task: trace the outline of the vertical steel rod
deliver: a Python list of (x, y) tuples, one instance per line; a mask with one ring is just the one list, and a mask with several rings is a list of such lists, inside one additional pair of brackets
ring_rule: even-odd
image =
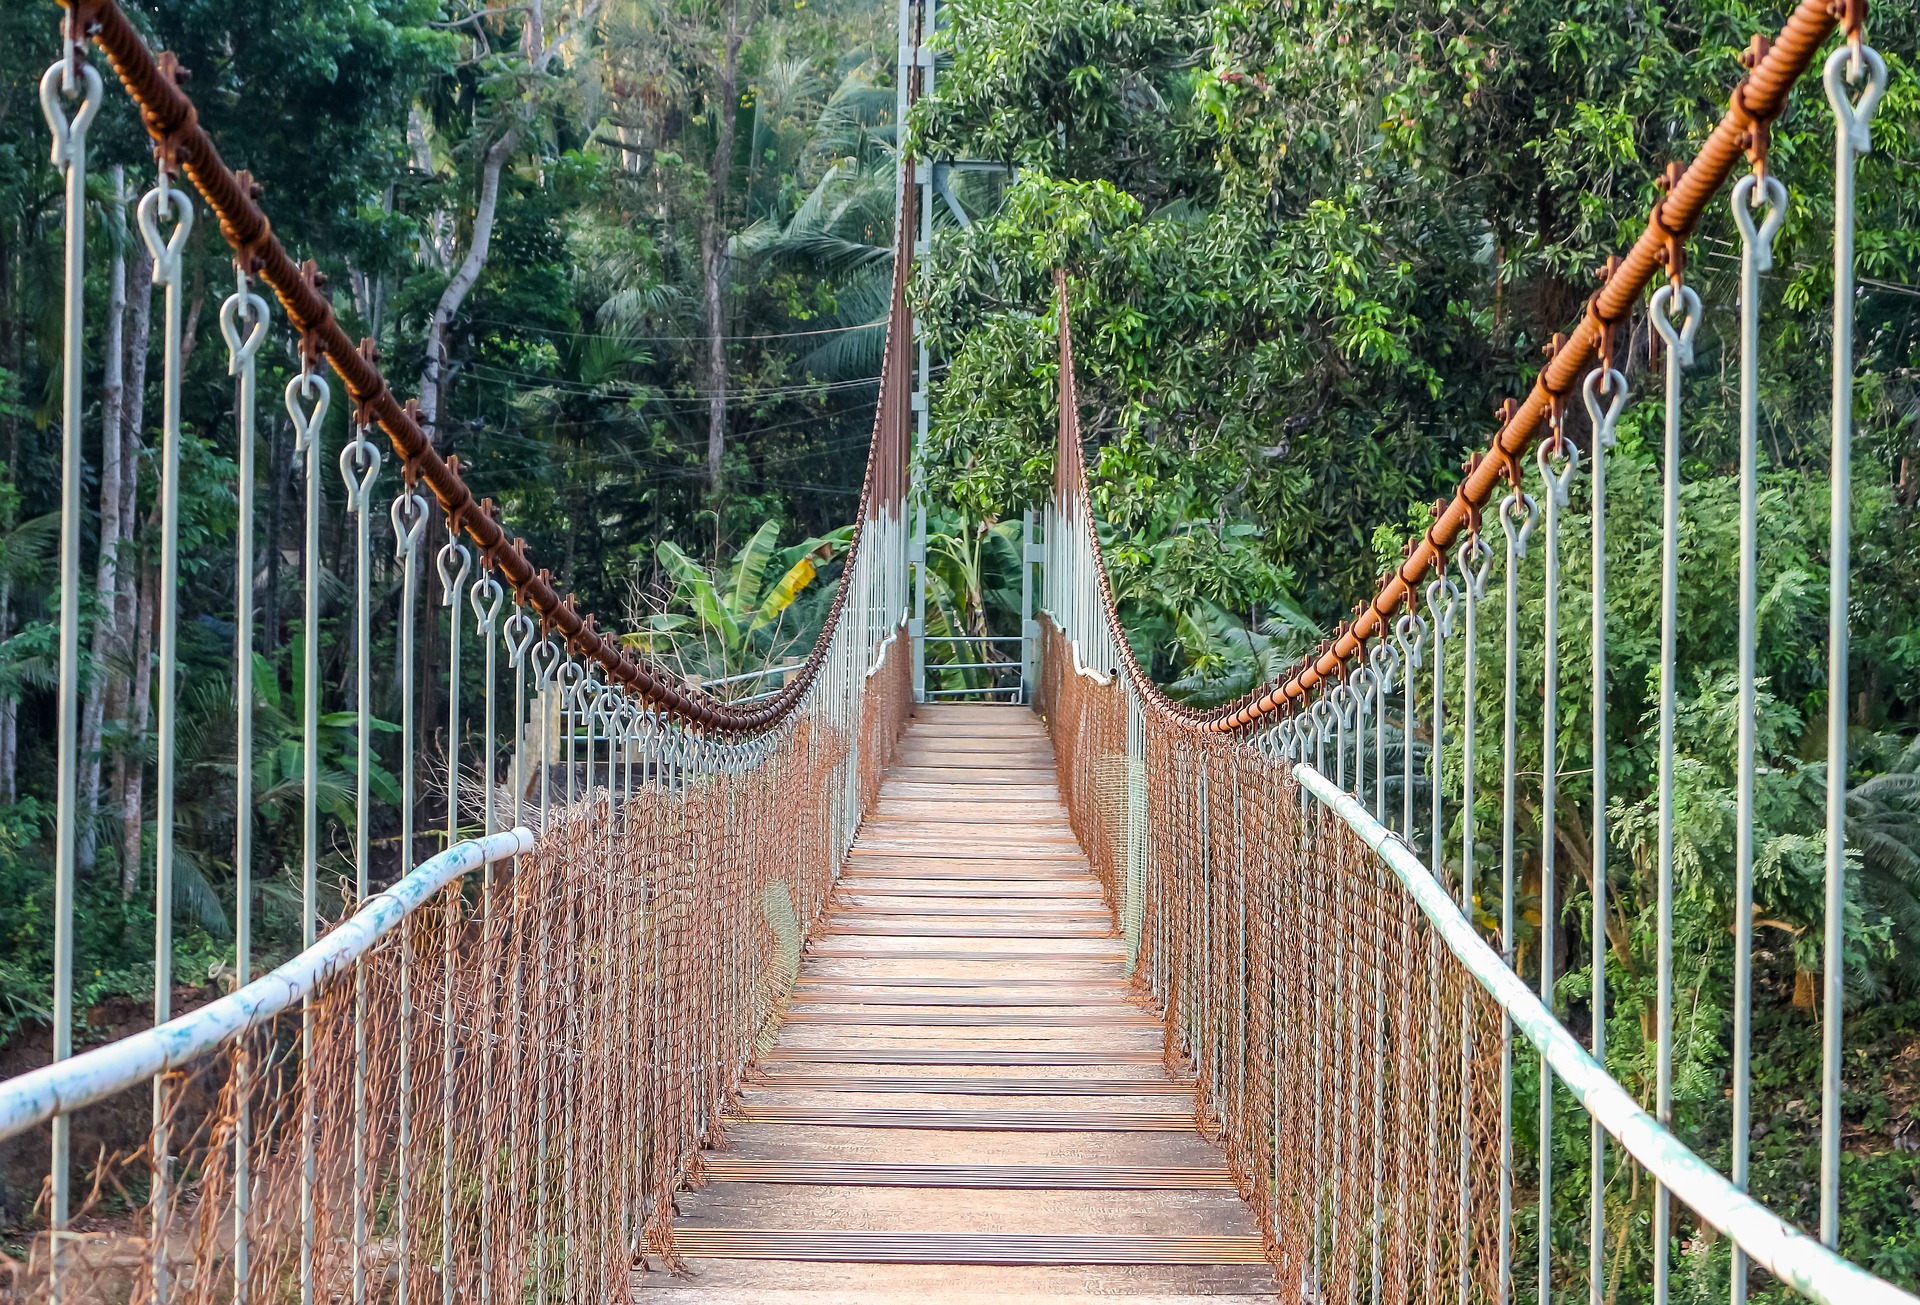
[[(175, 809), (178, 763), (178, 659), (180, 479), (183, 366), (183, 248), (193, 220), (193, 201), (173, 188), (164, 169), (154, 190), (141, 200), (140, 225), (154, 255), (154, 280), (165, 287), (162, 460), (160, 486), (161, 539), (157, 717), (154, 1025), (171, 1018), (173, 870), (175, 858)], [(153, 1080), (151, 1280), (155, 1300), (163, 1305), (170, 1295), (168, 1256), (172, 1161), (163, 1074)], [(162, 245), (157, 224), (163, 220), (175, 220), (174, 233)]]
[[(1833, 360), (1832, 365), (1832, 455), (1829, 556), (1830, 584), (1827, 712), (1826, 861), (1822, 1022), (1822, 1133), (1820, 1179), (1820, 1236), (1828, 1247), (1838, 1246), (1844, 996), (1845, 837), (1849, 772), (1847, 734), (1851, 496), (1851, 459), (1854, 341), (1855, 158), (1871, 150), (1870, 118), (1888, 81), (1886, 63), (1854, 30), (1849, 45), (1833, 51), (1824, 68), (1824, 86), (1836, 119)], [(1864, 71), (1868, 79), (1857, 100), (1849, 101), (1842, 80), (1857, 82)]]
[[(355, 517), (356, 780), (355, 797), (355, 876), (356, 904), (370, 897), (371, 741), (371, 491), (382, 461), (377, 447), (367, 438), (367, 427), (355, 425), (354, 439), (341, 450), (340, 466), (347, 489), (347, 508)], [(354, 967), (354, 1105), (352, 1143), (353, 1303), (363, 1305), (368, 1296), (368, 1214), (369, 1040), (366, 965), (357, 961)]]
[[(458, 880), (441, 890), (446, 896), (442, 956), (441, 1010), (441, 1220), (440, 1273), (443, 1305), (452, 1305), (455, 1295), (454, 1230), (455, 1083), (456, 1037), (453, 1004), (453, 973), (457, 958), (456, 935), (463, 898), (462, 885)], [(447, 782), (447, 848), (453, 847), (459, 840), (462, 588), (471, 570), (471, 553), (457, 540), (457, 528), (449, 523), (449, 541), (438, 553), (436, 563), (443, 586), (443, 604), (449, 611)], [(458, 557), (457, 572), (449, 563)]]
[[(1591, 484), (1591, 608), (1590, 612), (1592, 889), (1591, 914), (1591, 1051), (1596, 1061), (1605, 1066), (1608, 939), (1607, 934), (1607, 660), (1605, 480), (1606, 451), (1615, 441), (1613, 425), (1625, 396), (1625, 378), (1610, 367), (1590, 373), (1583, 388), (1593, 432), (1589, 456)], [(1605, 1206), (1606, 1134), (1597, 1118), (1590, 1121), (1589, 1305), (1602, 1305), (1605, 1288)], [(1596, 391), (1597, 380), (1607, 379), (1612, 406), (1602, 410)]]
[[(1483, 598), (1492, 549), (1474, 531), (1457, 554), (1464, 592), (1465, 624), (1462, 652), (1461, 765), (1461, 863), (1458, 902), (1469, 921), (1474, 919), (1476, 811), (1475, 777), (1477, 713), (1478, 607)], [(1474, 1052), (1471, 993), (1463, 991), (1461, 1002), (1460, 1111), (1458, 1121), (1459, 1167), (1459, 1202), (1456, 1235), (1459, 1272), (1457, 1298), (1461, 1305), (1467, 1305), (1471, 1289), (1471, 1206), (1473, 1187), (1471, 1134), (1472, 1094), (1469, 1090)]]
[[(1518, 732), (1518, 606), (1519, 566), (1537, 515), (1533, 500), (1516, 486), (1502, 501), (1500, 516), (1506, 543), (1503, 581), (1504, 613), (1503, 719), (1500, 943), (1502, 958), (1510, 969), (1514, 966), (1517, 875), (1515, 822)], [(1511, 1018), (1503, 1008), (1501, 1019), (1499, 1222), (1496, 1273), (1496, 1305), (1509, 1305), (1513, 1288), (1513, 1028)], [(1515, 510), (1525, 508), (1525, 520), (1515, 524)]]
[[(1771, 265), (1771, 239), (1784, 213), (1786, 195), (1779, 180), (1755, 173), (1737, 182), (1731, 200), (1742, 248), (1739, 305), (1739, 538), (1736, 783), (1734, 949), (1735, 966), (1734, 1025), (1732, 1053), (1732, 1182), (1744, 1191), (1750, 1167), (1751, 1102), (1752, 958), (1755, 794), (1757, 765), (1757, 535), (1760, 273)], [(1732, 1251), (1730, 1298), (1734, 1305), (1743, 1305), (1747, 1292), (1747, 1258), (1737, 1246)], [(1756, 230), (1752, 210), (1763, 202), (1771, 209), (1764, 223)]]
[[(244, 987), (251, 979), (252, 886), (251, 873), (253, 726), (253, 607), (256, 399), (256, 357), (267, 331), (268, 309), (264, 299), (250, 290), (245, 269), (239, 273), (236, 293), (223, 304), (220, 324), (230, 352), (230, 373), (236, 377), (236, 519), (235, 649), (236, 759), (235, 782), (235, 988)], [(234, 1071), (235, 1128), (234, 1149), (233, 1269), (236, 1305), (249, 1298), (251, 1177), (250, 1170), (250, 1080), (247, 1048), (244, 1043), (237, 1050)]]
[[(295, 457), (305, 456), (304, 470), (306, 506), (301, 672), (300, 679), (303, 781), (301, 903), (301, 935), (303, 951), (317, 942), (317, 888), (319, 781), (319, 593), (321, 578), (320, 519), (325, 500), (321, 478), (322, 428), (330, 402), (330, 386), (321, 375), (307, 369), (289, 381), (284, 399), (295, 429)], [(317, 1147), (313, 1075), (308, 1070), (314, 1062), (316, 1013), (311, 1001), (303, 1001), (301, 1032), (301, 1106), (300, 1254), (301, 1305), (313, 1305), (316, 1225)]]
[[(1656, 1115), (1663, 1125), (1671, 1125), (1672, 1107), (1674, 797), (1675, 723), (1677, 688), (1679, 501), (1682, 370), (1691, 363), (1692, 335), (1701, 318), (1698, 295), (1689, 287), (1669, 285), (1659, 288), (1649, 306), (1650, 321), (1667, 345), (1664, 400), (1660, 663), (1657, 742), (1658, 831), (1657, 836)], [(1653, 1220), (1655, 1305), (1664, 1305), (1668, 1295), (1671, 1228), (1671, 1200), (1663, 1185), (1655, 1182)], [(1668, 309), (1677, 299), (1685, 315), (1683, 327), (1675, 329)]]
[[(86, 165), (86, 135), (102, 101), (100, 73), (80, 56), (70, 20), (62, 19), (63, 55), (44, 72), (39, 87), (41, 105), (53, 137), (51, 160), (65, 180), (62, 389), (62, 454), (57, 705), (56, 854), (53, 1043), (52, 1060), (64, 1060), (72, 1054), (73, 928), (78, 819), (78, 766), (80, 591), (84, 405)], [(65, 1241), (71, 1210), (69, 1162), (70, 1120), (62, 1113), (53, 1117), (51, 1129), (49, 1230), (51, 1239), (50, 1292), (57, 1303), (62, 1297)], [(78, 89), (84, 97), (70, 119), (59, 97), (71, 98)]]
[[(1559, 510), (1565, 504), (1563, 475), (1570, 479), (1577, 464), (1577, 451), (1570, 443), (1565, 447), (1566, 472), (1553, 472), (1550, 451), (1560, 435), (1556, 425), (1556, 439), (1540, 445), (1540, 467), (1545, 486), (1544, 593), (1541, 785), (1540, 954), (1539, 993), (1548, 1010), (1554, 1009), (1556, 978), (1554, 940), (1558, 922), (1555, 877), (1557, 830), (1559, 581)], [(1538, 1127), (1539, 1208), (1538, 1299), (1544, 1304), (1552, 1299), (1553, 1074), (1543, 1054), (1538, 1058), (1539, 1076)]]

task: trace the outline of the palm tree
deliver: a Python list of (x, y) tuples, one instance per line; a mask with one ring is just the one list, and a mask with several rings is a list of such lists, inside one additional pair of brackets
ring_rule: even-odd
[(857, 70), (842, 80), (809, 127), (801, 155), (825, 169), (786, 222), (764, 216), (736, 238), (736, 255), (804, 269), (833, 281), (835, 310), (823, 323), (823, 342), (800, 356), (800, 367), (823, 381), (875, 375), (879, 370), (891, 293), (897, 175), (893, 128), (880, 122), (893, 108), (893, 90), (875, 85), (867, 69)]
[[(1859, 852), (1860, 893), (1892, 919), (1894, 937), (1906, 939), (1920, 938), (1920, 734), (1906, 743), (1888, 768), (1850, 787), (1847, 797), (1848, 839)], [(1911, 947), (1896, 948), (1896, 961), (1911, 979), (1920, 979), (1920, 958)]]

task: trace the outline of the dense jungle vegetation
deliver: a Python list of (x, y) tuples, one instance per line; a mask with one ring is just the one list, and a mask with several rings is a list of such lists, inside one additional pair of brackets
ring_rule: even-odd
[[(1051, 483), (1057, 365), (1053, 273), (1068, 274), (1097, 507), (1124, 617), (1142, 663), (1195, 703), (1226, 701), (1287, 665), (1371, 591), (1657, 200), (1662, 167), (1688, 157), (1723, 110), (1751, 33), (1776, 30), (1785, 5), (1693, 0), (1673, 7), (1540, 0), (957, 0), (942, 7), (934, 92), (913, 112), (911, 146), (955, 167), (914, 298), (935, 366), (930, 447), (930, 632), (1009, 632), (1018, 616), (1017, 521)], [(872, 420), (895, 202), (894, 8), (866, 0), (143, 0), (125, 7), (194, 73), (189, 89), (227, 158), (263, 185), (276, 231), (325, 270), (348, 330), (375, 339), (398, 391), (416, 394), (442, 448), (604, 627), (712, 679), (803, 651), (833, 594)], [(1920, 1287), (1920, 15), (1885, 3), (1869, 36), (1894, 69), (1862, 164), (1851, 701), (1825, 701), (1827, 362), (1832, 128), (1818, 84), (1797, 89), (1771, 163), (1794, 200), (1765, 283), (1763, 670), (1754, 1188), (1788, 1218), (1815, 1224), (1819, 925), (1826, 715), (1844, 711), (1853, 729), (1844, 1251), (1892, 1279)], [(230, 981), (234, 814), (231, 710), (236, 582), (253, 586), (258, 616), (257, 962), (282, 958), (296, 937), (303, 487), (274, 397), (296, 364), (278, 330), (262, 375), (260, 575), (234, 576), (233, 385), (215, 320), (233, 264), (204, 212), (189, 249), (182, 653), (186, 663), (175, 972)], [(150, 261), (127, 219), (153, 178), (145, 131), (111, 84), (94, 136), (80, 1002), (103, 1010), (150, 988), (155, 460), (160, 402)], [(0, 1038), (21, 1065), (43, 1053), (51, 943), (52, 553), (62, 431), (58, 398), (60, 181), (48, 164), (34, 85), (56, 49), (57, 8), (25, 1), (0, 8)], [(1723, 1168), (1728, 1158), (1732, 848), (1736, 234), (1719, 204), (1692, 246), (1707, 322), (1686, 393), (1678, 960), (1688, 1024), (1680, 1040), (1678, 1129)], [(1657, 691), (1658, 379), (1637, 322), (1626, 373), (1636, 395), (1610, 460), (1611, 1069), (1645, 1101), (1652, 1098), (1653, 761), (1648, 717)], [(1571, 549), (1562, 602), (1560, 911), (1540, 919), (1538, 802), (1522, 809), (1523, 972), (1552, 930), (1562, 957), (1585, 958), (1592, 864), (1582, 551)], [(329, 707), (351, 703), (350, 532), (335, 478), (325, 482), (322, 669)], [(1610, 1165), (1609, 1299), (1646, 1294), (1648, 1183), (1621, 1161)], [(1725, 1294), (1725, 1243), (1680, 1220), (1677, 1301)], [(1556, 1140), (1563, 1210), (1582, 1208), (1587, 1131), (1570, 1102)], [(1540, 650), (1530, 643), (1521, 700), (1522, 771), (1537, 775)], [(393, 650), (391, 537), (377, 544), (378, 658)], [(334, 817), (349, 808), (350, 730), (327, 740)], [(1553, 1230), (1571, 1300), (1586, 1249), (1577, 1220)], [(1564, 976), (1560, 1010), (1588, 1034), (1590, 971)], [(1525, 629), (1537, 631), (1543, 598), (1537, 553), (1518, 581)], [(1499, 699), (1481, 701), (1483, 759), (1498, 755)], [(1497, 811), (1476, 812), (1482, 865), (1494, 864)], [(423, 665), (444, 656), (444, 626), (422, 621)], [(422, 721), (445, 714), (430, 677), (418, 689)], [(376, 687), (375, 713), (398, 719), (399, 686)], [(391, 828), (375, 832), (387, 875), (400, 863)], [(0, 1186), (1, 1217), (31, 1194)]]
[[(840, 0), (725, 6), (693, 0), (573, 0), (492, 5), (408, 0), (168, 0), (125, 5), (155, 47), (178, 54), (203, 121), (232, 167), (250, 169), (289, 250), (319, 262), (348, 333), (374, 339), (397, 392), (419, 396), (436, 439), (587, 611), (707, 677), (806, 648), (831, 598), (863, 473), (884, 332), (895, 198), (892, 9)], [(149, 140), (111, 72), (91, 141), (87, 481), (83, 809), (76, 952), (82, 1042), (137, 1026), (153, 977), (154, 723), (160, 316), (149, 257), (128, 212), (155, 177)], [(51, 984), (55, 532), (60, 470), (61, 180), (52, 168), (35, 86), (58, 49), (59, 7), (36, 2), (0, 6), (0, 878), (0, 1046), (8, 1075), (46, 1057)], [(187, 249), (181, 727), (175, 955), (179, 1010), (233, 979), (235, 394), (217, 318), (235, 273), (217, 225), (201, 207)], [(259, 691), (253, 809), (256, 965), (274, 965), (299, 944), (304, 485), (279, 397), (298, 360), (278, 307), (261, 365), (257, 553), (253, 646)], [(323, 709), (353, 709), (353, 533), (335, 467), (349, 407), (336, 389), (322, 455)], [(350, 888), (353, 734), (350, 716), (328, 717), (323, 746), (325, 914), (339, 916)], [(399, 871), (395, 736), (402, 685), (379, 673), (371, 702), (388, 767), (376, 772), (375, 882)], [(375, 665), (392, 668), (400, 580), (386, 504), (400, 483), (389, 456), (374, 510)], [(446, 536), (436, 520), (423, 543), (419, 665), (445, 668), (447, 629), (433, 556)], [(730, 642), (699, 616), (715, 585), (772, 618)], [(10, 1226), (38, 1191), (39, 1168), (0, 1171), (0, 1226)], [(419, 721), (445, 721), (444, 669), (415, 686)], [(446, 800), (423, 772), (416, 830), (434, 828)], [(468, 652), (463, 700), (477, 711), (481, 659)], [(446, 757), (445, 724), (424, 737), (424, 756)]]
[[(919, 302), (945, 376), (934, 393), (934, 478), (956, 509), (983, 520), (1010, 513), (1050, 483), (1056, 359), (1053, 269), (1068, 269), (1082, 419), (1110, 566), (1137, 654), (1190, 701), (1224, 702), (1287, 665), (1368, 594), (1493, 431), (1492, 411), (1531, 384), (1551, 335), (1576, 321), (1602, 261), (1639, 235), (1668, 160), (1687, 159), (1724, 111), (1751, 34), (1777, 30), (1786, 8), (1725, 0), (1669, 5), (1191, 0), (953, 0), (938, 40), (949, 59), (911, 125), (933, 156), (1005, 161), (1015, 175), (969, 174), (980, 219), (937, 238)], [(1773, 138), (1770, 164), (1794, 197), (1763, 287), (1760, 728), (1753, 1186), (1777, 1211), (1817, 1226), (1818, 1013), (1826, 717), (1844, 710), (1852, 728), (1842, 1250), (1890, 1278), (1920, 1282), (1920, 581), (1920, 388), (1920, 96), (1910, 60), (1920, 25), (1910, 7), (1879, 6), (1869, 24), (1895, 73), (1862, 170), (1851, 702), (1825, 701), (1833, 125), (1818, 83), (1802, 84)], [(1694, 240), (1689, 274), (1708, 312), (1684, 401), (1676, 938), (1678, 1132), (1704, 1156), (1728, 1164), (1734, 818), (1737, 234), (1722, 201)], [(1640, 318), (1625, 363), (1633, 393), (1608, 470), (1609, 1068), (1652, 1102), (1656, 852), (1653, 717), (1658, 686), (1660, 384)], [(1538, 792), (1520, 794), (1521, 972), (1536, 972), (1543, 932), (1567, 965), (1556, 1000), (1569, 1027), (1590, 1035), (1592, 874), (1585, 478), (1566, 521), (1563, 575), (1556, 915), (1541, 919)], [(1588, 1123), (1569, 1100), (1557, 1114), (1554, 1245), (1566, 1300), (1585, 1293)], [(1616, 1152), (1608, 1174), (1607, 1300), (1646, 1300), (1651, 1184)], [(1540, 774), (1542, 567), (1537, 551), (1521, 571), (1521, 774)], [(1676, 1301), (1718, 1300), (1727, 1292), (1728, 1244), (1682, 1217), (1675, 1245)], [(1499, 567), (1482, 613), (1479, 764), (1500, 756)], [(1483, 778), (1475, 824), (1479, 865), (1498, 865), (1498, 806)], [(1520, 1123), (1520, 1186), (1538, 1182), (1530, 1107)], [(1476, 894), (1483, 928), (1498, 931), (1498, 887)], [(1440, 741), (1449, 786), (1459, 783), (1460, 739)], [(1785, 1296), (1756, 1275), (1757, 1300)], [(1568, 431), (1589, 443), (1584, 412)]]

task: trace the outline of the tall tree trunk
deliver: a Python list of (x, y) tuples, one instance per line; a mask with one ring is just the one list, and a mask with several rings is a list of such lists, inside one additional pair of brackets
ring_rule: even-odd
[(195, 223), (189, 234), (187, 247), (184, 253), (185, 262), (193, 268), (182, 331), (181, 348), (181, 369), (187, 375), (199, 340), (199, 328), (207, 297), (205, 272), (206, 260), (199, 256), (203, 251), (208, 229), (212, 224), (210, 215), (196, 206)]
[[(18, 699), (16, 694), (8, 693), (0, 697), (0, 804), (11, 804), (17, 800), (17, 745)], [(13, 634), (11, 606), (12, 584), (10, 576), (0, 576), (0, 644)]]
[[(127, 307), (127, 267), (125, 255), (117, 252), (111, 261), (102, 398), (102, 423), (99, 483), (100, 516), (96, 587), (97, 612), (91, 644), (92, 671), (82, 712), (80, 743), (80, 824), (76, 857), (79, 874), (90, 874), (96, 864), (105, 708), (112, 677), (109, 668), (117, 638), (118, 557), (122, 532), (120, 522), (124, 411), (124, 330)], [(116, 208), (124, 223), (125, 182), (123, 169), (117, 165), (113, 169)]]
[[(19, 695), (17, 691), (0, 696), (0, 802), (11, 803), (18, 798), (17, 766), (18, 752)], [(12, 607), (13, 585), (11, 575), (0, 579), (0, 643), (12, 637), (16, 632)], [(15, 421), (9, 428), (7, 459), (7, 477), (9, 485), (17, 487), (20, 479), (21, 445), (19, 424)], [(10, 530), (18, 525), (18, 510), (8, 512), (0, 521), (0, 526)]]
[(268, 461), (272, 489), (269, 505), (262, 632), (264, 649), (271, 655), (281, 646), (279, 591), (282, 538), (291, 470), (289, 465), (290, 451), (286, 436), (290, 433), (287, 424), (276, 420), (271, 427)]
[(134, 648), (128, 747), (121, 755), (125, 758), (121, 868), (122, 900), (132, 900), (139, 887), (142, 867), (145, 735), (150, 721), (152, 680), (151, 669), (156, 611), (154, 596), (158, 586), (158, 570), (151, 564), (142, 567), (136, 606), (137, 631)]
[[(6, 282), (0, 289), (0, 329), (5, 331), (6, 364), (17, 383), (22, 376), (24, 360), (24, 331), (18, 326), (19, 316), (11, 310), (17, 281), (11, 249), (0, 260), (0, 275)], [(15, 693), (0, 694), (0, 803), (12, 804), (17, 798), (17, 739), (18, 701)], [(20, 449), (20, 420), (16, 405), (8, 405), (10, 410), (6, 426), (7, 472), (10, 484), (17, 487)], [(0, 576), (0, 643), (4, 643), (14, 632), (11, 607), (12, 585), (10, 577)]]
[(701, 231), (703, 283), (708, 333), (709, 422), (707, 460), (709, 488), (717, 503), (723, 488), (728, 379), (724, 337), (725, 325), (724, 302), (727, 218), (738, 99), (738, 56), (742, 39), (737, 4), (730, 7), (724, 55), (717, 73), (714, 110), (716, 117), (715, 149), (710, 169), (710, 204)]
[[(436, 209), (427, 216), (425, 235), (422, 240), (423, 251), (431, 265), (443, 271), (451, 268), (454, 254), (453, 244), (454, 236), (451, 216), (443, 209)], [(408, 113), (407, 142), (413, 168), (423, 176), (430, 177), (436, 173), (431, 140), (424, 116), (417, 105)]]
[(130, 900), (139, 887), (142, 820), (141, 802), (151, 649), (151, 623), (144, 600), (147, 593), (146, 569), (133, 566), (139, 521), (137, 512), (140, 457), (143, 448), (145, 397), (151, 336), (153, 290), (151, 254), (143, 241), (137, 242), (129, 278), (130, 299), (125, 334), (125, 387), (120, 522), (127, 566), (121, 569), (116, 600), (116, 624), (124, 640), (131, 640), (125, 678), (118, 682), (111, 718), (123, 724), (126, 742), (115, 754), (112, 786), (113, 804), (122, 814), (121, 886), (123, 899)]
[(482, 160), (479, 198), (476, 206), (472, 238), (466, 255), (435, 306), (427, 337), (427, 356), (420, 383), (419, 401), (422, 424), (430, 438), (434, 437), (443, 402), (442, 390), (447, 380), (447, 336), (450, 325), (482, 273), (487, 262), (498, 203), (501, 174), (518, 143), (521, 133), (518, 127), (509, 128), (486, 152)]

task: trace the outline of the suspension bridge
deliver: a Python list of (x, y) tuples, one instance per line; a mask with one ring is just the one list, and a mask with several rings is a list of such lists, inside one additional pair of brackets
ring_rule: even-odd
[[(1034, 601), (1013, 702), (937, 703), (926, 687), (915, 440), (925, 434), (927, 369), (905, 298), (932, 171), (903, 164), (886, 356), (854, 546), (818, 644), (774, 691), (729, 703), (635, 658), (574, 604), (338, 324), (317, 267), (294, 261), (249, 178), (225, 166), (168, 55), (152, 53), (113, 0), (67, 0), (61, 50), (39, 88), (67, 198), (54, 1060), (0, 1086), (0, 1138), (48, 1157), (35, 1234), (0, 1292), (17, 1301), (801, 1301), (1191, 1299), (1382, 1302), (1603, 1300), (1614, 1241), (1648, 1237), (1660, 1303), (1680, 1229), (1730, 1239), (1735, 1303), (1753, 1286), (1838, 1305), (1915, 1301), (1839, 1255), (1846, 742), (1844, 713), (1832, 712), (1828, 804), (1817, 1228), (1795, 1228), (1749, 1195), (1752, 838), (1739, 850), (1730, 1171), (1722, 1173), (1672, 1135), (1672, 916), (1680, 383), (1705, 306), (1684, 277), (1686, 242), (1710, 204), (1731, 203), (1741, 237), (1740, 822), (1753, 827), (1758, 278), (1793, 184), (1767, 167), (1767, 129), (1803, 77), (1822, 81), (1835, 135), (1830, 699), (1846, 699), (1855, 167), (1888, 77), (1857, 4), (1804, 0), (1730, 93), (1728, 113), (1663, 198), (1417, 545), (1329, 642), (1285, 677), (1220, 711), (1170, 701), (1140, 669), (1118, 622), (1087, 494), (1066, 270), (1058, 276), (1060, 422), (1055, 484), (1022, 563)], [(162, 594), (177, 587), (183, 263), (197, 193), (234, 251), (239, 285), (220, 316), (237, 386), (242, 522), (248, 522), (257, 355), (283, 313), (304, 368), (286, 390), (316, 538), (327, 476), (341, 478), (353, 524), (356, 773), (348, 914), (320, 919), (319, 692), (304, 701), (305, 949), (257, 978), (249, 957), (247, 821), (238, 822), (239, 980), (229, 994), (177, 1017), (171, 1009), (172, 763), (179, 725), (176, 612), (159, 622), (158, 956), (152, 1030), (75, 1053), (73, 934), (84, 395), (87, 131), (108, 92), (95, 50), (138, 106), (160, 166), (138, 219), (163, 292)], [(1605, 738), (1605, 465), (1627, 390), (1616, 341), (1637, 315), (1666, 343), (1657, 1091), (1642, 1101), (1606, 1072), (1606, 749), (1584, 812), (1568, 812), (1556, 771), (1518, 773), (1517, 655), (1545, 658), (1541, 754), (1559, 757), (1562, 623), (1588, 601), (1593, 730)], [(403, 849), (412, 847), (416, 778), (436, 764), (448, 795), (447, 850), (375, 882), (370, 686), (385, 676), (445, 675), (453, 739), (466, 711), (485, 720), (472, 756), (425, 758), (411, 706), (401, 728)], [(1594, 846), (1591, 1030), (1579, 1038), (1554, 1017), (1552, 936), (1516, 971), (1516, 804), (1529, 800), (1544, 823), (1539, 914), (1554, 913), (1556, 821), (1582, 815)], [(373, 659), (370, 564), (376, 514), (387, 513), (403, 581), (398, 666)], [(1555, 1203), (1550, 1130), (1566, 1108), (1591, 1121), (1589, 1204)], [(1631, 1164), (1656, 1184), (1651, 1228), (1607, 1226), (1606, 1175)], [(1486, 646), (1505, 647), (1503, 746), (1476, 756)], [(240, 585), (237, 810), (249, 810), (248, 586)], [(420, 611), (423, 525), (443, 515), (445, 609)], [(902, 3), (901, 107), (935, 70)], [(101, 1119), (136, 1115), (145, 1141), (121, 1155), (87, 1147)], [(1523, 566), (1545, 574), (1544, 625), (1521, 622), (1514, 596)], [(420, 665), (414, 635), (424, 620), (446, 621), (450, 665)], [(306, 684), (318, 685), (318, 575), (307, 576)], [(460, 656), (483, 659), (483, 702), (460, 702)], [(1542, 1230), (1572, 1227), (1588, 1254), (1558, 1263)], [(324, 448), (333, 403), (349, 404), (346, 443)], [(1562, 528), (1577, 487), (1592, 537)], [(1592, 584), (1567, 590), (1561, 568), (1583, 555)]]

